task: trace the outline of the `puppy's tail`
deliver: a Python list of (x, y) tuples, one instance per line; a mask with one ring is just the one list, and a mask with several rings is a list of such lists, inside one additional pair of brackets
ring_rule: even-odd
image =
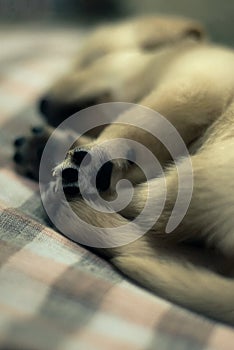
[(112, 263), (117, 267), (125, 274), (150, 290), (167, 299), (189, 309), (207, 316), (213, 319), (234, 325), (234, 282), (227, 278), (222, 277), (203, 268), (196, 268), (190, 264), (185, 264), (159, 259), (149, 257), (130, 255), (124, 255), (112, 259)]

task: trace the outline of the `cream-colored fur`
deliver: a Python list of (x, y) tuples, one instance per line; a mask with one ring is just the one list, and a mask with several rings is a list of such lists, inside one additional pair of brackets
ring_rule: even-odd
[[(229, 279), (233, 272), (234, 232), (233, 206), (234, 190), (233, 184), (234, 172), (232, 165), (234, 158), (232, 150), (234, 146), (233, 134), (234, 130), (234, 102), (217, 120), (214, 125), (209, 128), (203, 137), (204, 142), (201, 148), (191, 157), (193, 166), (194, 178), (194, 188), (192, 200), (185, 216), (181, 223), (173, 233), (166, 234), (165, 229), (177, 196), (177, 170), (173, 167), (166, 173), (167, 189), (167, 201), (162, 214), (152, 229), (143, 237), (132, 243), (121, 247), (109, 249), (97, 249), (98, 252), (105, 256), (124, 273), (135, 280), (143, 286), (160, 295), (183, 306), (218, 320), (234, 325), (234, 280)], [(108, 227), (115, 227), (126, 223), (126, 220), (140, 213), (148, 192), (147, 184), (141, 184), (135, 187), (135, 192), (132, 203), (120, 214), (106, 214), (95, 212), (79, 198), (71, 199), (70, 206), (82, 218), (95, 226)], [(148, 194), (157, 200), (160, 195), (160, 179), (154, 179), (155, 190)], [(195, 241), (202, 241), (209, 249), (201, 247), (191, 250), (189, 243)], [(59, 210), (57, 215), (63, 218), (63, 212)], [(82, 226), (74, 228), (78, 233)], [(219, 273), (230, 276), (222, 277)], [(183, 169), (183, 159), (180, 164)], [(217, 252), (211, 249), (216, 248)], [(226, 124), (225, 132), (223, 129)]]
[[(177, 198), (178, 176), (177, 168), (171, 164), (166, 170), (167, 197), (164, 209), (155, 225), (144, 236), (132, 243), (116, 248), (97, 249), (98, 252), (106, 257), (125, 274), (150, 290), (176, 303), (217, 320), (234, 325), (234, 280), (230, 278), (233, 272), (232, 265), (234, 254), (234, 151), (234, 51), (199, 39), (204, 35), (200, 25), (189, 20), (151, 17), (132, 21), (99, 30), (91, 37), (69, 75), (65, 77), (52, 88), (49, 95), (53, 101), (61, 100), (67, 103), (72, 103), (95, 96), (97, 102), (114, 101), (135, 102), (159, 112), (171, 122), (179, 132), (190, 151), (194, 177), (194, 187), (192, 199), (187, 212), (179, 226), (170, 234), (165, 234), (165, 228)], [(79, 196), (69, 198), (70, 206), (81, 218), (94, 225), (104, 227), (115, 227), (126, 223), (141, 212), (148, 194), (148, 188), (142, 173), (122, 160), (114, 163), (112, 187), (106, 196), (110, 196), (116, 182), (124, 176), (137, 183), (131, 203), (119, 213), (107, 214), (98, 212), (88, 206)], [(134, 121), (142, 117), (135, 114), (134, 109), (119, 116), (119, 124), (108, 125), (96, 139), (83, 147), (97, 155), (101, 142), (118, 138), (125, 138), (137, 141), (148, 147), (165, 167), (170, 160), (170, 154), (158, 140), (141, 129), (120, 124), (126, 119)], [(152, 180), (154, 190), (148, 195), (154, 198), (156, 204), (161, 195), (161, 178), (156, 178)], [(57, 167), (57, 173), (72, 164), (72, 150), (66, 161)], [(186, 172), (185, 161), (182, 157), (178, 166), (182, 174)], [(57, 216), (63, 220), (63, 206), (57, 209)], [(91, 166), (94, 170), (99, 159), (93, 159)], [(74, 233), (84, 229), (82, 227), (73, 227)], [(102, 146), (100, 153), (109, 151)], [(192, 245), (198, 241), (202, 246)]]

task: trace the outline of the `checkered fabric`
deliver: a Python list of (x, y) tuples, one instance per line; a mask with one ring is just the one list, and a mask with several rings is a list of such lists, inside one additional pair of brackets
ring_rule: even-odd
[(38, 186), (35, 182), (22, 177), (16, 173), (11, 159), (13, 151), (12, 142), (16, 136), (21, 134), (39, 120), (35, 105), (38, 98), (52, 81), (65, 69), (82, 40), (82, 30), (67, 28), (18, 28), (14, 29), (2, 28), (0, 32), (0, 169), (0, 349), (43, 350), (98, 350), (115, 350), (119, 349), (130, 350), (154, 349), (161, 350), (195, 350), (199, 349), (210, 350), (215, 349), (230, 350), (234, 348), (234, 329), (216, 323), (177, 307), (138, 287), (126, 279), (105, 261), (61, 235), (47, 225), (41, 207)]

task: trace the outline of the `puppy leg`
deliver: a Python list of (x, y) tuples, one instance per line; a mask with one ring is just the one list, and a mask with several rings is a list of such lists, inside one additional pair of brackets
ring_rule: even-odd
[[(197, 153), (191, 157), (193, 173), (193, 191), (192, 198), (185, 216), (177, 228), (170, 234), (166, 235), (168, 240), (175, 239), (177, 242), (196, 239), (205, 241), (208, 245), (213, 246), (229, 257), (234, 256), (234, 224), (232, 212), (234, 201), (233, 179), (234, 175), (233, 167), (231, 165), (234, 161), (234, 155), (232, 151), (234, 144), (233, 136), (234, 130), (234, 104), (231, 104), (227, 111), (209, 128), (203, 138), (203, 145)], [(167, 194), (165, 207), (161, 215), (153, 228), (154, 232), (159, 233), (164, 233), (169, 218), (177, 198), (178, 191), (186, 192), (186, 184), (187, 168), (185, 165), (185, 160), (182, 159), (179, 163), (178, 167), (171, 167), (166, 173)], [(148, 184), (142, 184), (137, 186), (131, 203), (120, 213), (126, 217), (132, 218), (140, 214), (143, 208), (148, 196), (153, 198), (151, 208), (149, 208), (148, 221), (156, 209), (158, 201), (163, 194), (161, 179), (153, 179), (150, 193), (148, 189)], [(178, 173), (185, 180), (181, 182), (181, 188), (178, 188)], [(176, 213), (180, 216), (180, 211)]]
[(154, 257), (146, 257), (142, 252), (140, 248), (137, 256), (129, 254), (112, 259), (112, 263), (120, 269), (125, 274), (153, 292), (169, 300), (189, 309), (219, 321), (234, 325), (234, 282), (204, 269), (196, 267), (186, 262), (177, 262), (168, 256), (158, 258), (156, 251)]

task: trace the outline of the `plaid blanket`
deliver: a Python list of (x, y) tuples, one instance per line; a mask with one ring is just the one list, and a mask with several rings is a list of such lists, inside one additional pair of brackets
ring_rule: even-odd
[(135, 350), (146, 349), (175, 350), (220, 349), (224, 350), (233, 349), (234, 332), (231, 328), (213, 322), (175, 306), (153, 295), (130, 282), (105, 261), (61, 235), (47, 225), (41, 208), (38, 187), (36, 183), (19, 175), (15, 172), (12, 160), (12, 140), (39, 120), (35, 105), (38, 97), (56, 77), (69, 63), (71, 57), (79, 46), (83, 34), (81, 30), (69, 28), (59, 29), (15, 28), (17, 29), (2, 28), (0, 32), (1, 51), (0, 56), (0, 232), (0, 349), (42, 350), (46, 349), (73, 350), (81, 349), (90, 350), (99, 349), (103, 350), (116, 349)]

